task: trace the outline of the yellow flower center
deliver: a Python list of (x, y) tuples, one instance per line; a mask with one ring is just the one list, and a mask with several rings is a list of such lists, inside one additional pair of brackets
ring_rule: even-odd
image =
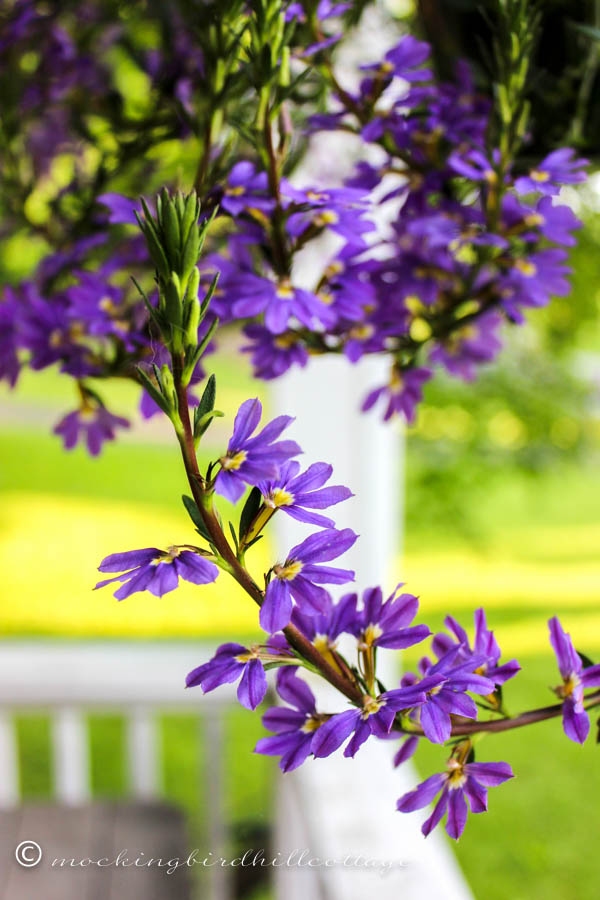
[(339, 215), (335, 211), (331, 210), (322, 210), (314, 219), (314, 224), (320, 227), (328, 225), (335, 224), (339, 221)]
[(325, 277), (330, 278), (344, 271), (344, 264), (339, 261), (334, 261), (328, 265), (325, 271)]
[(537, 268), (534, 263), (527, 260), (517, 260), (514, 267), (527, 277), (531, 277), (535, 276), (537, 272)]
[(241, 450), (231, 456), (228, 455), (219, 459), (224, 470), (238, 470), (247, 458), (247, 451)]
[(276, 565), (274, 568), (274, 572), (277, 578), (281, 580), (291, 581), (300, 573), (303, 567), (303, 562), (296, 560), (292, 560), (283, 565)]
[(98, 304), (100, 309), (113, 315), (117, 310), (117, 306), (110, 297), (106, 296), (101, 299)]
[(293, 346), (298, 341), (295, 335), (291, 333), (283, 334), (277, 336), (274, 340), (274, 344), (278, 347), (282, 349), (288, 349)]
[(378, 637), (380, 637), (383, 633), (383, 632), (380, 626), (376, 624), (369, 624), (365, 630), (363, 634), (363, 642), (367, 647), (372, 645)]
[(530, 173), (530, 176), (532, 180), (538, 183), (544, 183), (548, 181), (551, 175), (546, 171), (533, 169)]
[(162, 554), (151, 562), (151, 565), (157, 566), (160, 563), (165, 563), (169, 564), (173, 563), (174, 559), (178, 557), (182, 551), (182, 549), (173, 545), (168, 548), (166, 553)]
[(404, 386), (404, 380), (401, 373), (395, 367), (392, 372), (389, 384), (389, 387), (391, 391), (399, 393), (403, 390)]
[(365, 694), (363, 701), (363, 707), (362, 718), (366, 720), (371, 715), (375, 714), (386, 705), (385, 700), (377, 700)]
[(464, 785), (467, 779), (467, 776), (464, 771), (462, 763), (455, 759), (451, 758), (448, 762), (447, 767), (448, 773), (448, 785), (450, 790), (455, 790)]
[(332, 292), (325, 290), (318, 292), (318, 297), (323, 304), (330, 305), (334, 303), (335, 296)]
[(497, 184), (498, 178), (497, 173), (491, 169), (487, 169), (484, 173), (484, 177), (488, 184), (493, 185)]
[(239, 196), (243, 194), (245, 189), (243, 186), (235, 186), (231, 187), (227, 187), (226, 194), (230, 196)]
[(281, 299), (289, 299), (293, 298), (294, 294), (294, 290), (290, 283), (284, 283), (278, 287), (276, 292), (277, 296)]
[(313, 645), (321, 654), (325, 654), (330, 648), (331, 646), (328, 635), (317, 634), (312, 641)]
[(293, 494), (281, 488), (277, 488), (267, 497), (265, 497), (265, 503), (272, 508), (278, 508), (284, 506), (289, 506), (293, 504), (295, 499)]
[(249, 650), (244, 653), (240, 654), (235, 657), (236, 661), (243, 663), (247, 662), (255, 658), (259, 658), (260, 654), (259, 651), (260, 649), (258, 645), (253, 645)]
[(557, 694), (563, 698), (571, 696), (576, 688), (581, 684), (581, 679), (576, 673), (572, 673), (564, 682), (563, 686), (557, 689)]
[(318, 717), (313, 716), (309, 716), (303, 725), (300, 730), (305, 733), (313, 733), (319, 728), (322, 723)]
[(531, 213), (525, 217), (524, 221), (527, 226), (531, 227), (540, 225), (544, 224), (545, 220), (543, 216), (538, 213)]
[(349, 336), (352, 338), (360, 340), (367, 340), (373, 336), (375, 330), (373, 325), (369, 324), (362, 324), (354, 327), (350, 329)]

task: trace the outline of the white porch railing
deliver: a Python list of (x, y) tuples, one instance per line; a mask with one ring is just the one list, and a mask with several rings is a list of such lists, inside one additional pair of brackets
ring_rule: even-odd
[[(161, 712), (193, 711), (203, 718), (204, 732), (200, 737), (212, 751), (206, 755), (206, 795), (210, 814), (207, 818), (207, 846), (216, 857), (228, 857), (228, 832), (224, 801), (223, 744), (223, 717), (235, 701), (235, 685), (226, 685), (216, 692), (203, 697), (200, 690), (184, 690), (184, 674), (212, 655), (214, 647), (196, 643), (159, 644), (137, 643), (77, 643), (40, 641), (8, 641), (0, 644), (0, 812), (16, 806), (20, 803), (17, 736), (14, 719), (16, 713), (44, 711), (51, 716), (54, 797), (59, 803), (74, 806), (90, 801), (90, 759), (86, 713), (102, 711), (123, 714), (126, 724), (126, 766), (129, 794), (134, 800), (149, 801), (160, 797), (161, 783), (157, 718)], [(232, 900), (227, 867), (208, 868), (210, 882), (208, 900)], [(182, 846), (180, 854), (193, 850)]]

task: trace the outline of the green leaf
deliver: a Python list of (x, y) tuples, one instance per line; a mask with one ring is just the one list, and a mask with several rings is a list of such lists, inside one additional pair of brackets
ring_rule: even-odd
[(210, 543), (211, 543), (210, 535), (207, 530), (195, 500), (191, 497), (186, 495), (182, 495), (182, 501), (192, 521), (196, 527), (197, 532)]
[(229, 522), (229, 526), (236, 552), (236, 554), (239, 550), (239, 546), (237, 536), (233, 524), (230, 520)]
[(215, 417), (223, 417), (224, 413), (219, 410), (211, 410), (202, 417), (198, 419), (194, 426), (194, 438), (198, 441), (203, 435)]
[(194, 426), (196, 426), (197, 422), (204, 417), (205, 414), (213, 410), (216, 398), (216, 379), (214, 374), (211, 374), (206, 384), (199, 403), (194, 412)]
[(165, 398), (158, 388), (155, 385), (144, 370), (139, 367), (136, 367), (139, 379), (145, 389), (154, 401), (165, 414), (170, 415), (170, 411), (169, 406)]
[(262, 495), (258, 487), (253, 487), (242, 510), (240, 518), (239, 533), (240, 542), (248, 532), (252, 523), (256, 517), (262, 504)]
[(576, 651), (584, 667), (587, 668), (594, 665), (591, 659), (586, 655), (577, 650)]

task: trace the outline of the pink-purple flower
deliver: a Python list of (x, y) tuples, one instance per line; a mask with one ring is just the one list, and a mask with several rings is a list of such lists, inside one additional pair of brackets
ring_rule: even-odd
[(114, 577), (104, 580), (95, 585), (95, 589), (117, 581), (124, 582), (113, 594), (117, 599), (122, 600), (134, 593), (147, 590), (159, 598), (178, 587), (179, 578), (197, 585), (204, 585), (215, 581), (219, 573), (218, 566), (195, 551), (172, 545), (166, 551), (155, 548), (148, 548), (112, 554), (102, 560), (98, 571), (105, 573), (121, 572)]
[(329, 600), (327, 593), (320, 584), (343, 584), (353, 580), (356, 574), (350, 570), (327, 566), (321, 564), (337, 558), (347, 551), (358, 537), (350, 528), (341, 530), (325, 529), (310, 536), (291, 549), (284, 562), (273, 567), (272, 576), (268, 584), (259, 617), (261, 627), (271, 634), (283, 629), (290, 621), (294, 601), (299, 604), (303, 611), (320, 613)]
[(127, 419), (110, 413), (104, 406), (96, 405), (87, 405), (64, 416), (53, 429), (54, 433), (62, 437), (66, 449), (73, 449), (81, 440), (85, 440), (89, 452), (93, 457), (99, 454), (104, 443), (115, 438), (116, 428), (129, 428), (130, 423)]
[(279, 477), (259, 482), (258, 487), (263, 497), (263, 502), (269, 507), (275, 510), (279, 509), (298, 521), (327, 528), (335, 527), (332, 519), (311, 511), (317, 509), (324, 509), (341, 502), (353, 496), (349, 488), (342, 486), (324, 486), (333, 473), (333, 466), (323, 462), (314, 463), (300, 474), (300, 463), (294, 459), (281, 465)]
[(426, 837), (439, 823), (447, 812), (446, 831), (451, 838), (457, 841), (464, 829), (469, 809), (473, 814), (487, 811), (487, 787), (501, 784), (514, 776), (511, 767), (505, 762), (489, 763), (465, 762), (453, 755), (448, 762), (446, 773), (434, 774), (398, 800), (397, 809), (402, 812), (410, 812), (425, 807), (442, 791), (432, 813), (424, 823), (421, 830)]
[(252, 436), (259, 424), (262, 413), (262, 405), (258, 399), (248, 399), (241, 405), (235, 418), (233, 434), (229, 442), (227, 451), (220, 459), (220, 470), (216, 477), (215, 488), (217, 493), (234, 503), (240, 499), (247, 485), (256, 485), (265, 479), (277, 477), (281, 465), (292, 457), (302, 452), (297, 443), (289, 440), (280, 441), (276, 440), (294, 419), (288, 416), (279, 416), (266, 425), (258, 434)]
[(584, 689), (591, 687), (600, 687), (600, 665), (585, 665), (575, 649), (569, 634), (565, 632), (558, 618), (554, 617), (549, 620), (550, 641), (556, 656), (563, 684), (554, 690), (563, 701), (562, 713), (564, 733), (573, 741), (582, 744), (586, 741), (590, 727), (589, 716), (584, 706)]
[(238, 700), (244, 707), (253, 710), (263, 701), (267, 688), (267, 682), (264, 665), (269, 664), (284, 665), (290, 661), (289, 649), (283, 635), (271, 637), (266, 644), (247, 647), (237, 643), (227, 643), (219, 646), (214, 657), (206, 663), (192, 670), (186, 677), (186, 687), (200, 686), (205, 694), (222, 685), (239, 680), (237, 691)]

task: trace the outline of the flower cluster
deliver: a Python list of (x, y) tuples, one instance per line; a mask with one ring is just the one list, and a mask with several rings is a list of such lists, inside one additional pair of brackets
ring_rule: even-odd
[[(281, 703), (263, 713), (263, 724), (271, 734), (258, 740), (256, 752), (278, 757), (282, 771), (291, 771), (310, 758), (326, 758), (343, 747), (343, 756), (352, 758), (369, 739), (401, 740), (393, 761), (395, 766), (410, 758), (424, 739), (438, 746), (453, 741), (445, 770), (430, 777), (396, 802), (401, 813), (420, 809), (440, 796), (421, 829), (426, 836), (446, 816), (446, 830), (452, 838), (459, 839), (469, 814), (487, 810), (487, 789), (514, 776), (507, 762), (475, 762), (473, 734), (519, 726), (562, 714), (566, 736), (582, 744), (590, 730), (586, 706), (600, 703), (599, 693), (585, 695), (585, 688), (600, 688), (600, 668), (579, 655), (556, 617), (550, 620), (550, 634), (563, 682), (555, 691), (562, 703), (510, 719), (505, 709), (503, 687), (521, 668), (515, 659), (502, 663), (501, 650), (481, 608), (475, 612), (473, 639), (453, 616), (445, 617), (446, 631), (433, 634), (426, 624), (416, 622), (420, 602), (400, 585), (386, 598), (378, 585), (359, 593), (346, 593), (336, 600), (324, 585), (342, 585), (354, 579), (354, 571), (327, 565), (352, 547), (358, 536), (350, 529), (336, 530), (334, 520), (312, 511), (326, 509), (352, 496), (345, 486), (327, 486), (333, 467), (315, 462), (302, 473), (295, 457), (302, 451), (294, 441), (279, 438), (293, 420), (285, 415), (266, 424), (257, 434), (263, 408), (256, 398), (241, 404), (226, 451), (209, 464), (205, 477), (194, 469), (183, 440), (182, 447), (192, 486), (201, 491), (183, 500), (207, 547), (176, 545), (164, 550), (154, 548), (111, 554), (100, 563), (100, 572), (115, 574), (95, 587), (120, 582), (114, 595), (120, 600), (145, 589), (160, 597), (176, 588), (180, 578), (197, 585), (212, 583), (221, 568), (236, 578), (259, 605), (258, 619), (267, 637), (248, 646), (232, 641), (220, 646), (213, 657), (187, 674), (186, 687), (200, 686), (205, 693), (237, 681), (237, 698), (246, 709), (255, 710), (267, 695), (269, 669), (277, 669), (275, 687)], [(269, 569), (261, 589), (243, 564), (246, 554), (279, 509), (292, 514), (296, 520), (316, 529)], [(384, 686), (378, 673), (378, 655), (417, 646), (431, 637), (431, 655), (420, 656), (416, 672), (406, 671), (398, 686)], [(351, 704), (335, 713), (320, 709), (314, 693), (299, 673), (302, 668), (323, 675)], [(216, 491), (236, 505), (247, 492), (237, 531), (231, 523), (232, 546), (226, 538), (211, 504)], [(207, 386), (200, 402), (200, 412), (215, 404), (214, 384)]]
[[(312, 116), (306, 126), (309, 135), (321, 130), (352, 132), (365, 149), (355, 168), (340, 183), (296, 185), (281, 174), (285, 160), (251, 146), (240, 157), (208, 145), (198, 176), (203, 183), (203, 219), (215, 212), (222, 220), (199, 267), (201, 287), (214, 292), (211, 310), (224, 323), (242, 323), (256, 376), (274, 379), (294, 365), (305, 366), (311, 354), (337, 352), (356, 364), (365, 354), (386, 353), (390, 360), (389, 380), (366, 391), (361, 409), (380, 408), (386, 420), (398, 414), (413, 422), (426, 384), (438, 366), (468, 381), (500, 352), (502, 323), (523, 323), (526, 312), (568, 291), (565, 247), (572, 246), (578, 219), (557, 197), (562, 186), (581, 183), (586, 163), (567, 147), (554, 151), (525, 173), (516, 170), (510, 155), (490, 147), (493, 113), (489, 99), (479, 94), (466, 64), (458, 64), (453, 82), (441, 82), (434, 75), (429, 45), (407, 34), (378, 62), (362, 66), (362, 77), (355, 91), (330, 84), (330, 109)], [(85, 214), (84, 226), (66, 222), (57, 247), (43, 259), (34, 277), (4, 295), (1, 305), (3, 362), (0, 375), (14, 385), (22, 361), (37, 369), (56, 364), (84, 388), (89, 377), (134, 377), (139, 364), (152, 374), (152, 364), (163, 365), (152, 324), (153, 292), (144, 299), (122, 275), (147, 266), (148, 254), (139, 236), (127, 231), (143, 208), (102, 181)], [(78, 148), (77, 115), (60, 126), (61, 115), (73, 115), (74, 91), (99, 92), (107, 79), (106, 63), (86, 55), (56, 18), (24, 0), (15, 6), (0, 53), (10, 58), (44, 33), (39, 63), (46, 74), (39, 97), (25, 80), (22, 101), (51, 140), (26, 132), (25, 140), (37, 168), (48, 167), (31, 142), (50, 160), (60, 147)], [(223, 90), (214, 48), (195, 46), (184, 24), (175, 16), (171, 41), (178, 50), (167, 59), (160, 50), (140, 54), (141, 65), (173, 114), (171, 132), (182, 138), (199, 112), (200, 95)], [(283, 13), (296, 72), (312, 71), (314, 55), (326, 53), (340, 38), (339, 24), (351, 5), (323, 2), (309, 15), (303, 3), (290, 4)], [(336, 249), (309, 285), (294, 282), (298, 255), (326, 234)], [(83, 425), (90, 408), (84, 403), (55, 429), (69, 447), (88, 433)], [(220, 43), (247, 29), (251, 40), (271, 41), (246, 10), (235, 26), (225, 24)], [(221, 473), (218, 489), (238, 494), (235, 455), (227, 453), (232, 468)], [(107, 421), (87, 444), (95, 452), (120, 423)], [(103, 49), (128, 37), (105, 28)], [(97, 5), (89, 0), (87, 16), (100, 29)], [(231, 45), (228, 65), (237, 71), (241, 61)], [(214, 110), (205, 128), (210, 136), (216, 127)], [(151, 414), (158, 408), (146, 399), (141, 413)], [(64, 193), (83, 191), (76, 178)], [(94, 406), (98, 418), (105, 418), (101, 401)], [(287, 147), (289, 134), (283, 129), (280, 145)]]

